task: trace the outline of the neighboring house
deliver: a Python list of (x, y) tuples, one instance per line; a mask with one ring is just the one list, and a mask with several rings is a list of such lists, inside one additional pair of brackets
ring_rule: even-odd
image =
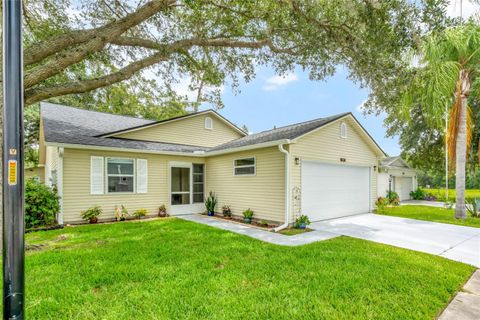
[(410, 199), (410, 192), (417, 189), (417, 174), (416, 170), (410, 167), (399, 155), (395, 157), (389, 157), (382, 160), (380, 166), (380, 171), (378, 175), (378, 188), (379, 196), (385, 196), (389, 190), (397, 192), (401, 201)]
[(40, 139), (40, 164), (44, 166), (46, 184), (56, 184), (61, 198), (61, 212), (58, 218), (60, 223), (81, 223), (80, 211), (99, 204), (104, 212), (100, 219), (112, 219), (115, 205), (125, 205), (130, 212), (145, 207), (152, 215), (156, 214), (159, 206), (165, 204), (170, 215), (200, 213), (205, 210), (203, 202), (209, 191), (215, 192), (219, 200), (218, 212), (223, 204), (230, 205), (234, 215), (241, 216), (244, 209), (251, 208), (254, 212), (254, 218), (280, 223), (291, 222), (301, 213), (308, 215), (313, 221), (367, 212), (373, 209), (377, 193), (378, 164), (386, 155), (350, 112), (249, 135), (213, 110), (209, 110), (161, 121), (154, 121), (86, 110), (48, 103), (41, 103)]

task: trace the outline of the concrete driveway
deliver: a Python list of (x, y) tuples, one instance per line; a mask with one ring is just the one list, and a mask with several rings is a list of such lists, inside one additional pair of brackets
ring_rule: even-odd
[(371, 214), (363, 214), (354, 216), (311, 223), (311, 228), (317, 230), (363, 239), (404, 248), (441, 256), (446, 258), (480, 267), (480, 228), (466, 227), (440, 223)]

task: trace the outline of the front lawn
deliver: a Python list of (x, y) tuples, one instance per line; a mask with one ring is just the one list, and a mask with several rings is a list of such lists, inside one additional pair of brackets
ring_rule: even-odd
[(438, 257), (357, 239), (342, 237), (299, 247), (277, 246), (225, 231), (172, 218), (160, 220), (84, 226), (27, 234), (27, 241), (31, 248), (26, 257), (26, 316), (31, 319), (356, 319), (434, 319), (474, 271), (473, 267)]
[[(432, 194), (437, 197), (437, 200), (441, 201), (445, 201), (446, 197), (446, 190), (444, 189), (423, 189), (427, 192)], [(480, 198), (480, 190), (478, 189), (467, 189), (465, 192), (466, 198)], [(455, 189), (449, 189), (449, 199), (451, 202), (455, 202), (455, 200), (456, 194)]]
[(428, 206), (406, 205), (401, 205), (403, 206), (387, 207), (382, 211), (377, 213), (385, 215), (401, 217), (422, 220), (453, 224), (465, 226), (476, 227), (480, 227), (480, 218), (473, 218), (469, 215), (466, 220), (455, 219), (454, 214), (454, 209), (448, 209)]

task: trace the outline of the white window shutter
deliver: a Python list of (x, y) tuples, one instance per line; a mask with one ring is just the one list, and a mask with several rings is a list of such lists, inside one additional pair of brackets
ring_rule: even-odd
[(91, 188), (91, 194), (104, 194), (104, 159), (103, 157), (95, 156), (91, 156), (91, 166), (90, 170)]
[(137, 193), (147, 193), (148, 191), (148, 163), (146, 159), (137, 159), (137, 163), (136, 168), (137, 175), (136, 179), (137, 183)]

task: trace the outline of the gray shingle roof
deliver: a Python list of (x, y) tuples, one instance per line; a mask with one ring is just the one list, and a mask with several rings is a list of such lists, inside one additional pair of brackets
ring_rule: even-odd
[(203, 151), (207, 154), (211, 152), (231, 149), (280, 140), (294, 139), (349, 114), (345, 113), (286, 126), (249, 135), (212, 148), (159, 142), (154, 142), (101, 136), (110, 133), (155, 123), (155, 121), (81, 109), (49, 103), (41, 103), (41, 112), (46, 142), (122, 148), (151, 151), (176, 152), (192, 153), (196, 151)]
[(95, 137), (98, 135), (156, 122), (155, 121), (111, 114), (81, 109), (48, 103), (41, 103), (41, 114), (44, 128), (45, 140), (49, 142), (85, 145), (109, 147), (125, 148), (151, 151), (184, 152), (205, 151), (205, 147), (192, 146), (168, 143), (142, 141), (114, 138), (109, 138)]
[(300, 123), (290, 125), (249, 135), (218, 146), (210, 149), (209, 152), (241, 147), (273, 141), (288, 139), (294, 139), (303, 135), (322, 126), (345, 116), (350, 113), (344, 113), (328, 117), (316, 119)]

